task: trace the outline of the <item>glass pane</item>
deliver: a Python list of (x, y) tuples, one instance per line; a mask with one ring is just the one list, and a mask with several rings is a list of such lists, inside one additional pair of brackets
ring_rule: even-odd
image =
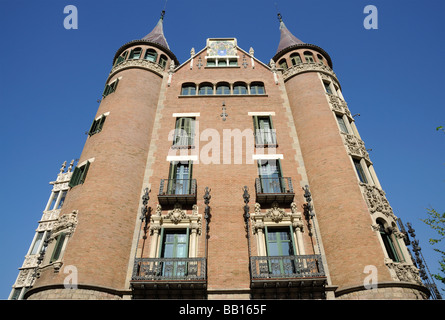
[(59, 191), (55, 192), (54, 191), (52, 198), (51, 203), (49, 207), (49, 210), (55, 209), (55, 204), (57, 200), (59, 193)]
[(58, 209), (62, 208), (64, 202), (66, 197), (67, 191), (63, 191), (62, 195), (57, 208)]
[(33, 255), (38, 253), (37, 251), (42, 241), (44, 232), (39, 232), (35, 241), (32, 249), (30, 254)]

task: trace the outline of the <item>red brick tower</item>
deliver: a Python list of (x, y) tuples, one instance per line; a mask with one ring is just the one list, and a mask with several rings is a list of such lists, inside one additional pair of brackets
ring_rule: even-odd
[[(302, 42), (290, 33), (279, 15), (280, 21), (281, 40), (276, 54), (273, 59), (281, 69), (292, 114), (299, 140), (322, 240), (331, 283), (336, 297), (341, 299), (362, 298), (390, 298), (397, 297), (410, 298), (423, 297), (427, 291), (421, 284), (420, 278), (403, 240), (403, 235), (397, 227), (397, 220), (383, 192), (364, 144), (360, 137), (350, 112), (342, 94), (340, 82), (332, 69), (332, 62), (330, 56), (318, 46)], [(375, 290), (366, 290), (376, 284)]]
[[(70, 188), (65, 203), (47, 244), (46, 252), (35, 284), (28, 294), (30, 299), (53, 298), (120, 298), (125, 287), (133, 233), (138, 213), (138, 209), (149, 147), (159, 98), (166, 83), (168, 67), (171, 63), (178, 64), (176, 57), (169, 49), (163, 33), (163, 15), (153, 31), (140, 40), (135, 40), (125, 44), (115, 54), (112, 69), (106, 80), (106, 85), (101, 102), (80, 158), (70, 183)], [(70, 281), (77, 284), (78, 290), (64, 290), (65, 284)]]

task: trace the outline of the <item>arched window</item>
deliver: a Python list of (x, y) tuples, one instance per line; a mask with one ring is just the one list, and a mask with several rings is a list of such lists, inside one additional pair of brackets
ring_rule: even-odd
[(167, 64), (168, 58), (164, 55), (162, 54), (160, 57), (159, 61), (159, 65), (163, 68), (165, 69), (165, 68)]
[(141, 57), (142, 49), (143, 48), (138, 47), (133, 49), (132, 49), (130, 53), (129, 59), (132, 60), (132, 59), (136, 60), (140, 58)]
[(318, 61), (319, 63), (323, 63), (324, 60), (322, 55), (318, 54), (317, 55)]
[(386, 228), (381, 220), (378, 220), (377, 223), (379, 226), (379, 231), (387, 253), (389, 258), (390, 258), (395, 262), (400, 262), (400, 259), (398, 255), (394, 241), (393, 240), (392, 233), (389, 228)]
[(228, 83), (222, 82), (223, 83), (218, 83), (216, 89), (216, 94), (219, 95), (229, 95), (230, 93), (230, 85)]
[(116, 66), (124, 62), (125, 61), (128, 54), (128, 51), (126, 51), (120, 55), (116, 60), (115, 65)]
[(145, 53), (144, 59), (152, 62), (156, 62), (157, 58), (157, 52), (153, 49), (147, 49)]
[(196, 95), (196, 85), (193, 83), (186, 83), (182, 85), (181, 94), (182, 95)]
[(210, 83), (202, 83), (199, 87), (199, 95), (213, 95), (213, 85)]
[(250, 93), (253, 94), (265, 94), (264, 84), (261, 82), (253, 82), (250, 86)]
[(241, 82), (238, 82), (234, 84), (233, 90), (233, 94), (246, 94), (248, 93), (247, 89), (247, 85), (245, 83)]
[(301, 57), (300, 57), (299, 53), (294, 53), (290, 55), (291, 62), (293, 66), (297, 65), (302, 63)]
[(313, 55), (313, 53), (309, 51), (305, 51), (304, 54), (305, 59), (307, 63), (314, 63), (315, 61)]
[(279, 66), (285, 70), (289, 69), (288, 68), (288, 65), (286, 59), (281, 59), (278, 64), (279, 64)]

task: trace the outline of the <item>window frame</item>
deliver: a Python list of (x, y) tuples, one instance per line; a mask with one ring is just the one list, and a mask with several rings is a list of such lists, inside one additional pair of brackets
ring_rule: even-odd
[(69, 187), (72, 188), (80, 184), (84, 184), (90, 165), (91, 161), (86, 161), (86, 163), (81, 166), (80, 167), (76, 166), (69, 182)]

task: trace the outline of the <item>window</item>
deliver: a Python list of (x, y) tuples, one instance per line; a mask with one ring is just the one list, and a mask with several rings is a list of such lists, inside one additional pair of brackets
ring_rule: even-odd
[(230, 59), (229, 61), (229, 65), (232, 66), (238, 66), (238, 61), (233, 59)]
[(382, 221), (377, 221), (377, 222), (379, 226), (379, 231), (387, 253), (389, 258), (390, 258), (395, 262), (400, 262), (400, 260), (394, 243), (392, 237), (392, 233), (389, 229), (385, 227)]
[(125, 51), (124, 53), (119, 56), (116, 60), (115, 65), (116, 66), (124, 62), (125, 61), (128, 54), (128, 51)]
[(186, 195), (191, 193), (192, 171), (192, 161), (173, 161), (170, 165), (169, 176), (167, 190), (167, 194), (173, 195), (174, 194)]
[(196, 95), (196, 85), (193, 83), (187, 83), (182, 85), (181, 94), (182, 95)]
[(323, 82), (323, 84), (325, 88), (326, 93), (330, 94), (334, 94), (333, 93), (331, 89), (330, 84), (329, 82)]
[(353, 159), (354, 165), (360, 181), (367, 184), (368, 182), (363, 168), (362, 165), (358, 159)]
[(247, 85), (244, 83), (238, 82), (234, 84), (233, 93), (234, 94), (246, 94), (248, 93), (247, 89)]
[(180, 258), (188, 258), (188, 248), (189, 230), (188, 228), (178, 229), (168, 229), (164, 228), (161, 230), (162, 244), (161, 251), (161, 258), (173, 258), (176, 260), (168, 261), (164, 261), (162, 267), (162, 276), (170, 278), (182, 277), (186, 274), (187, 264), (186, 260), (182, 262)]
[(276, 133), (274, 129), (273, 130), (272, 120), (270, 116), (253, 116), (254, 126), (255, 142), (257, 146), (267, 146), (271, 145), (276, 146)]
[(261, 184), (261, 193), (268, 193), (272, 194), (279, 193), (285, 193), (285, 185), (282, 177), (280, 161), (279, 159), (270, 159), (268, 160), (258, 160), (258, 164), (259, 176)]
[(216, 66), (216, 60), (207, 60), (207, 67), (212, 67)]
[(168, 59), (165, 55), (161, 55), (159, 61), (159, 65), (161, 65), (161, 67), (165, 69), (165, 68), (167, 64)]
[(305, 50), (304, 55), (305, 59), (307, 63), (313, 63), (315, 62), (312, 52), (306, 51)]
[(295, 255), (294, 243), (292, 237), (292, 226), (277, 228), (271, 228), (266, 226), (265, 228), (266, 244), (269, 266), (270, 273), (276, 276), (279, 275), (287, 275), (295, 273), (295, 267), (294, 263), (292, 259), (280, 258), (279, 257), (291, 256)]
[(175, 130), (173, 141), (173, 147), (189, 147), (194, 145), (194, 132), (195, 118), (185, 117), (181, 117), (176, 119)]
[(51, 255), (50, 263), (51, 263), (58, 260), (62, 251), (63, 246), (65, 241), (66, 235), (65, 233), (61, 233), (56, 237), (56, 241), (52, 256)]
[(42, 242), (44, 233), (42, 230), (42, 232), (38, 232), (35, 240), (31, 249), (30, 254), (33, 255), (40, 253), (38, 251)]
[(218, 66), (221, 67), (227, 66), (227, 60), (225, 60), (219, 59), (218, 62)]
[(100, 132), (102, 129), (106, 118), (107, 117), (103, 115), (96, 119), (94, 120), (92, 124), (88, 133), (89, 136), (91, 136), (95, 134)]
[(103, 97), (104, 98), (110, 94), (116, 91), (117, 86), (119, 81), (119, 79), (115, 79), (117, 80), (111, 83), (106, 85), (102, 95)]
[(48, 208), (48, 210), (52, 210), (56, 208), (55, 207), (58, 197), (59, 193), (59, 191), (57, 191), (52, 193), (52, 197), (51, 202)]
[(342, 116), (338, 115), (336, 115), (336, 118), (340, 128), (341, 132), (345, 133), (349, 133), (349, 132), (346, 125), (344, 120)]
[(228, 83), (219, 83), (218, 85), (217, 83), (216, 94), (219, 95), (230, 95), (230, 87)]
[(152, 62), (156, 62), (157, 58), (157, 52), (153, 49), (147, 49), (145, 54), (144, 59)]
[(91, 162), (87, 161), (86, 164), (80, 167), (76, 167), (73, 172), (71, 179), (69, 183), (69, 187), (71, 187), (71, 188), (80, 184), (83, 184), (86, 178), (87, 173)]
[(138, 47), (132, 50), (131, 51), (129, 57), (130, 60), (136, 60), (140, 58), (141, 57), (142, 49), (143, 48)]
[(291, 62), (293, 66), (303, 63), (302, 62), (300, 55), (298, 53), (294, 53), (290, 55)]
[(288, 69), (288, 65), (286, 60), (285, 59), (281, 59), (278, 64), (279, 64), (280, 68), (284, 68), (282, 69), (286, 70)]
[(201, 84), (199, 88), (199, 95), (213, 95), (213, 85), (209, 83), (203, 83), (205, 84)]
[(264, 85), (262, 82), (255, 82), (251, 84), (250, 89), (250, 94), (265, 94)]
[(67, 191), (65, 190), (61, 192), (63, 193), (62, 194), (60, 198), (59, 203), (57, 207), (57, 209), (61, 209), (64, 203), (66, 197)]
[(323, 57), (319, 54), (317, 54), (318, 61), (319, 63), (323, 63)]

